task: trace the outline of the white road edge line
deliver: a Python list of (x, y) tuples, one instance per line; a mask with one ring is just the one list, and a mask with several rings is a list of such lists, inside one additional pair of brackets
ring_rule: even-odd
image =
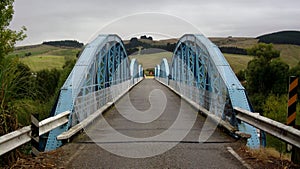
[(242, 165), (248, 169), (252, 169), (252, 167), (243, 160), (232, 148), (233, 147), (227, 147), (227, 150), (238, 160), (242, 163)]

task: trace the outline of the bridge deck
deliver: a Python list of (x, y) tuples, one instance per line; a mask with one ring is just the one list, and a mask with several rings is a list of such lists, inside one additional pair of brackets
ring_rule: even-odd
[[(93, 124), (90, 128), (86, 129), (86, 133), (81, 135), (71, 143), (62, 148), (72, 156), (64, 163), (67, 168), (243, 168), (240, 162), (235, 159), (227, 150), (227, 147), (236, 145), (236, 141), (232, 138), (225, 134), (208, 121), (204, 126), (206, 119), (197, 113), (197, 111), (164, 86), (152, 79), (145, 79), (120, 100), (117, 104), (106, 112), (103, 117)], [(203, 142), (199, 143), (199, 136), (201, 132)], [(211, 133), (213, 134), (206, 140), (205, 137)], [(129, 157), (148, 157), (146, 158), (127, 158)], [(163, 133), (168, 130), (167, 134)], [(132, 107), (128, 101), (132, 103)], [(154, 154), (158, 155), (150, 157)], [(180, 112), (181, 108), (182, 114)]]

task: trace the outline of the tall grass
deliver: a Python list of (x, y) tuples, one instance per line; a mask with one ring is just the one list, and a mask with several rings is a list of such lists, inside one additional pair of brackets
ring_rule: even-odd
[[(2, 58), (0, 61), (0, 136), (14, 131), (20, 127), (19, 124), (18, 119), (29, 119), (30, 111), (33, 105), (28, 101), (35, 97), (34, 89), (32, 91), (33, 85), (30, 80), (31, 74), (28, 68), (19, 62), (18, 58), (11, 59), (9, 58)], [(1, 163), (9, 163), (15, 160), (18, 154), (16, 149), (2, 157)]]

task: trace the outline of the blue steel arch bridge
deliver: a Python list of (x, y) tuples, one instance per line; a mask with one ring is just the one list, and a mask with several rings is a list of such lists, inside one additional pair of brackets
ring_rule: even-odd
[[(240, 83), (230, 66), (217, 46), (204, 36), (200, 34), (188, 34), (180, 38), (174, 51), (171, 64), (164, 58), (155, 68), (155, 78), (162, 83), (178, 92), (183, 97), (190, 99), (213, 116), (220, 121), (227, 123), (236, 128), (241, 132), (251, 134), (251, 138), (249, 138), (247, 144), (251, 147), (260, 147), (260, 140), (257, 129), (252, 126), (237, 120), (232, 107), (239, 107), (249, 111), (253, 111), (249, 102), (245, 89)], [(127, 55), (121, 38), (116, 35), (100, 35), (86, 46), (69, 76), (61, 89), (56, 106), (54, 115), (67, 111), (71, 112), (68, 123), (61, 127), (55, 129), (50, 132), (45, 147), (46, 151), (55, 149), (62, 145), (61, 141), (57, 140), (57, 136), (67, 131), (74, 126), (87, 118), (106, 104), (115, 100), (119, 96), (137, 83), (142, 80), (144, 76), (142, 65), (135, 59), (129, 59)]]

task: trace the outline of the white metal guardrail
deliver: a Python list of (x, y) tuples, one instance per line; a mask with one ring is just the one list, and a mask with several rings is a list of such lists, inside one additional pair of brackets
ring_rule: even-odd
[(298, 130), (290, 126), (285, 125), (281, 123), (265, 117), (260, 115), (258, 114), (260, 113), (253, 113), (243, 109), (236, 107), (234, 107), (234, 109), (237, 114), (236, 113), (236, 118), (237, 118), (247, 123), (264, 131), (286, 142), (299, 148), (300, 148), (300, 130)]
[[(2, 136), (0, 138), (0, 155), (2, 155), (26, 143), (30, 141), (31, 139), (31, 126), (27, 126), (20, 129)], [(67, 111), (60, 114), (46, 119), (40, 122), (39, 123), (39, 135), (42, 135), (54, 129), (67, 123), (68, 121), (68, 117), (71, 111)]]

